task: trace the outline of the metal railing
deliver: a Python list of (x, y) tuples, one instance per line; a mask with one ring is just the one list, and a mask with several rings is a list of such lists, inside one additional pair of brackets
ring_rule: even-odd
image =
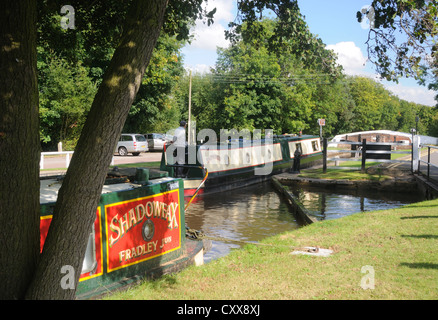
[(40, 165), (40, 170), (44, 169), (44, 162), (45, 156), (52, 156), (65, 155), (65, 168), (68, 168), (70, 162), (71, 156), (74, 152), (72, 151), (65, 151), (63, 152), (41, 152)]
[(421, 172), (421, 163), (425, 164), (427, 166), (426, 175), (428, 181), (430, 181), (431, 177), (430, 176), (430, 171), (431, 167), (433, 168), (437, 168), (438, 170), (438, 166), (432, 163), (431, 162), (431, 149), (434, 149), (438, 150), (438, 148), (437, 146), (427, 145), (420, 145), (420, 148), (426, 148), (428, 149), (427, 156), (427, 161), (425, 161), (420, 158), (419, 161), (418, 170), (420, 174)]
[[(337, 162), (346, 161), (361, 161), (361, 166), (345, 167), (335, 165), (330, 167), (332, 169), (355, 170), (365, 171), (366, 162), (398, 163), (410, 163), (412, 162), (412, 151), (398, 151), (392, 150), (395, 147), (406, 146), (399, 143), (367, 143), (366, 138), (361, 142), (351, 142), (347, 141), (333, 142), (328, 142), (326, 138), (323, 141), (323, 171), (326, 172), (328, 160)], [(379, 159), (373, 156), (379, 154), (383, 155), (400, 154), (407, 154), (411, 155), (411, 159), (407, 160)], [(328, 150), (328, 146), (332, 146), (335, 145), (351, 145), (356, 147), (349, 150)], [(344, 154), (347, 153), (355, 154), (355, 157), (346, 158), (334, 157), (329, 158), (326, 156), (330, 153)], [(367, 150), (367, 146), (385, 146), (391, 150), (368, 150)]]
[[(45, 169), (45, 157), (47, 156), (51, 156), (53, 157), (65, 155), (65, 166), (59, 168), (68, 168), (70, 163), (71, 158), (74, 152), (75, 151), (62, 151), (60, 152), (41, 152), (40, 159), (40, 170)], [(111, 165), (114, 165), (114, 155), (112, 158)]]

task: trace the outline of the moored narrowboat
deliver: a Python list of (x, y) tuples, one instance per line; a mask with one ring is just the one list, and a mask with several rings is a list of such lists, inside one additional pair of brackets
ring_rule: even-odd
[[(264, 139), (245, 141), (246, 140), (229, 141), (212, 145), (206, 144), (186, 147), (186, 160), (184, 166), (184, 195), (188, 197), (193, 195), (196, 191), (200, 194), (218, 192), (237, 188), (266, 180), (272, 175), (291, 169), (296, 150), (300, 150), (300, 168), (307, 168), (322, 160), (322, 152), (320, 138), (316, 136), (304, 135), (280, 135), (270, 139)], [(175, 176), (176, 169), (179, 165), (175, 163), (175, 153), (163, 150), (160, 169), (169, 172), (169, 176)], [(208, 179), (202, 184), (204, 178), (208, 172)], [(202, 187), (198, 190), (200, 183)]]
[[(96, 210), (96, 220), (90, 232), (80, 278), (76, 293), (78, 298), (90, 298), (130, 284), (144, 277), (156, 277), (166, 273), (177, 271), (191, 264), (203, 264), (203, 241), (194, 241), (186, 238), (183, 186), (183, 180), (168, 177), (166, 172), (151, 172), (147, 169), (134, 169), (134, 174), (118, 175), (118, 177), (111, 177), (104, 186), (99, 204)], [(63, 182), (56, 179), (42, 179), (41, 183), (40, 198), (41, 213), (40, 224), (41, 236), (40, 243), (42, 251), (52, 217), (58, 191)]]

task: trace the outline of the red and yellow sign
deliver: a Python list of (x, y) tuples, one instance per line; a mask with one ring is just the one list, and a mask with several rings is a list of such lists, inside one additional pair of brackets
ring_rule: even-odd
[(159, 194), (125, 201), (111, 204), (105, 206), (105, 223), (107, 238), (106, 244), (107, 248), (107, 271), (110, 272), (122, 268), (153, 258), (178, 249), (181, 247), (181, 231), (180, 227), (181, 217), (180, 212), (179, 189)]

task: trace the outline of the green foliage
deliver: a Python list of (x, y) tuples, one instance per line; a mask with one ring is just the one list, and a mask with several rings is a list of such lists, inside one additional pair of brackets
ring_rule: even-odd
[[(321, 72), (324, 68), (322, 61), (315, 59), (312, 63), (302, 60), (301, 55), (297, 55), (284, 47), (279, 47), (274, 50), (269, 41), (280, 23), (278, 19), (264, 19), (260, 21), (253, 21), (251, 28), (246, 23), (240, 26), (241, 38), (234, 38), (232, 47), (218, 50), (218, 60), (212, 73), (203, 77), (201, 86), (209, 86), (210, 90), (200, 89), (205, 93), (200, 102), (195, 94), (192, 100), (192, 110), (197, 119), (202, 119), (202, 123), (198, 122), (198, 128), (211, 128), (217, 131), (223, 128), (250, 129), (273, 129), (276, 134), (293, 133), (303, 129), (308, 133), (318, 133), (317, 118), (332, 118), (327, 127), (328, 133), (337, 132), (336, 128), (346, 123), (351, 116), (352, 103), (347, 86), (342, 81), (341, 73)], [(326, 56), (335, 61), (331, 52), (320, 48), (321, 52), (314, 52), (318, 56)], [(282, 40), (292, 47), (298, 45), (291, 36)], [(250, 28), (264, 31), (260, 34), (250, 35)], [(313, 37), (309, 31), (309, 38)], [(195, 84), (198, 78), (194, 78)]]
[(178, 126), (180, 117), (180, 110), (174, 95), (178, 81), (184, 72), (182, 61), (179, 51), (182, 46), (182, 42), (177, 41), (175, 37), (171, 37), (163, 33), (159, 38), (150, 63), (143, 78), (142, 84), (137, 95), (136, 100), (133, 104), (123, 130), (125, 132), (136, 132), (140, 133), (157, 132), (166, 132), (170, 129)]
[[(218, 59), (215, 67), (210, 73), (202, 75), (194, 75), (192, 83), (192, 115), (197, 119), (197, 129), (210, 128), (218, 131), (223, 128), (250, 129), (273, 129), (275, 133), (296, 133), (300, 130), (309, 134), (319, 134), (318, 118), (327, 119), (323, 134), (329, 137), (340, 133), (384, 129), (408, 132), (412, 128), (418, 126), (420, 134), (427, 134), (434, 130), (436, 111), (431, 108), (400, 100), (387, 90), (379, 83), (367, 77), (349, 77), (331, 72), (327, 69), (323, 72), (324, 66), (321, 60), (303, 61), (300, 55), (282, 47), (272, 48), (269, 41), (280, 23), (278, 19), (265, 19), (258, 21), (253, 21), (250, 29), (246, 23), (239, 25), (240, 34), (235, 31), (232, 45), (228, 48), (218, 49)], [(188, 77), (185, 77), (178, 93), (182, 114), (187, 117), (188, 93)], [(323, 48), (321, 52), (314, 52), (315, 56), (324, 56), (334, 58), (330, 52)], [(294, 38), (283, 37), (282, 41), (293, 47), (297, 45)], [(421, 119), (418, 124), (414, 121), (417, 116)], [(257, 30), (258, 34), (251, 34), (251, 30)]]
[[(325, 49), (325, 44), (318, 38), (310, 32), (306, 22), (301, 14), (296, 0), (273, 0), (269, 1), (263, 0), (238, 0), (239, 18), (229, 24), (231, 30), (226, 32), (226, 35), (234, 44), (241, 40), (247, 43), (253, 43), (262, 38), (265, 42), (270, 52), (281, 54), (292, 55), (307, 68), (313, 68), (316, 64), (320, 66), (323, 73), (327, 73), (335, 76), (339, 75), (339, 69), (332, 53)], [(267, 10), (275, 14), (276, 18), (276, 22), (273, 30), (271, 25), (267, 24), (260, 24), (259, 22), (263, 17), (263, 12)]]
[[(351, 131), (383, 129), (407, 131), (417, 125), (421, 134), (438, 132), (438, 117), (433, 109), (400, 100), (371, 79), (360, 77), (345, 77), (332, 51), (325, 49), (325, 44), (311, 33), (299, 10), (297, 1), (242, 1), (238, 2), (239, 16), (227, 34), (233, 44), (228, 48), (218, 49), (218, 61), (211, 73), (192, 75), (192, 120), (196, 120), (197, 129), (210, 128), (218, 131), (223, 128), (250, 129), (273, 129), (275, 133), (296, 133), (302, 129), (304, 133), (319, 134), (318, 118), (326, 118), (325, 137)], [(53, 149), (59, 140), (74, 147), (102, 76), (110, 61), (120, 35), (129, 0), (119, 1), (96, 2), (91, 5), (86, 1), (78, 0), (72, 2), (76, 12), (76, 28), (74, 32), (60, 28), (59, 2), (39, 1), (40, 16), (38, 58), (40, 101), (41, 139), (45, 149)], [(202, 0), (187, 1), (170, 1), (166, 14), (166, 23), (144, 77), (136, 99), (133, 104), (123, 130), (127, 132), (165, 132), (177, 126), (180, 119), (188, 119), (189, 90), (189, 75), (184, 72), (180, 49), (190, 39), (189, 32), (195, 17), (201, 16), (210, 25), (215, 10), (208, 12), (201, 8)], [(275, 19), (262, 18), (266, 8), (276, 15)], [(388, 19), (378, 16), (378, 23), (389, 29)], [(421, 121), (415, 123), (417, 115)]]
[(356, 12), (359, 23), (367, 16), (373, 24), (370, 29), (367, 43), (369, 60), (374, 63), (377, 71), (383, 77), (388, 80), (398, 81), (399, 77), (413, 77), (424, 85), (428, 84), (429, 88), (436, 91), (438, 87), (438, 52), (437, 48), (438, 24), (437, 16), (438, 10), (438, 3), (433, 0), (373, 0), (369, 12)]
[[(88, 70), (80, 64), (72, 64), (63, 59), (58, 57), (51, 52), (39, 61), (40, 118), (41, 125), (40, 134), (42, 142), (52, 148), (60, 141), (73, 148), (79, 135), (96, 92), (96, 86), (88, 75)], [(42, 50), (40, 47), (40, 54)]]
[[(110, 62), (116, 46), (119, 42), (125, 19), (131, 0), (88, 1), (82, 0), (73, 0), (68, 3), (75, 9), (75, 25), (73, 30), (64, 30), (60, 24), (61, 18), (60, 9), (65, 4), (60, 1), (51, 1), (43, 0), (38, 2), (38, 60), (40, 96), (41, 140), (45, 149), (53, 149), (59, 140), (74, 148), (95, 93)], [(182, 61), (179, 51), (184, 41), (189, 40), (189, 31), (196, 18), (203, 18), (208, 24), (212, 23), (215, 9), (209, 12), (202, 8), (203, 0), (176, 1), (170, 0), (167, 7), (162, 35), (159, 40), (151, 62), (146, 72), (136, 100), (132, 107), (125, 129), (134, 132), (159, 131), (163, 132), (177, 125), (180, 117), (180, 110), (173, 95), (178, 79), (183, 74)]]

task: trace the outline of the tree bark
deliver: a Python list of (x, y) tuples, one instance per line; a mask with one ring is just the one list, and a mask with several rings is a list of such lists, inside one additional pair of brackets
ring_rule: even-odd
[(68, 274), (61, 273), (63, 266), (73, 266), (75, 283), (73, 287), (76, 288), (80, 275), (88, 237), (95, 219), (95, 215), (104, 181), (111, 161), (114, 149), (150, 59), (163, 23), (167, 0), (134, 0), (128, 13), (121, 42), (115, 52), (94, 100), (58, 196), (52, 220), (41, 257), (32, 283), (26, 295), (30, 299), (74, 299), (75, 290), (61, 288), (61, 279)]
[(36, 55), (36, 18), (37, 14), (36, 1), (30, 0), (22, 1), (3, 1), (0, 13), (0, 204), (0, 299), (22, 299), (32, 278), (39, 254), (39, 161), (40, 155), (38, 99)]

